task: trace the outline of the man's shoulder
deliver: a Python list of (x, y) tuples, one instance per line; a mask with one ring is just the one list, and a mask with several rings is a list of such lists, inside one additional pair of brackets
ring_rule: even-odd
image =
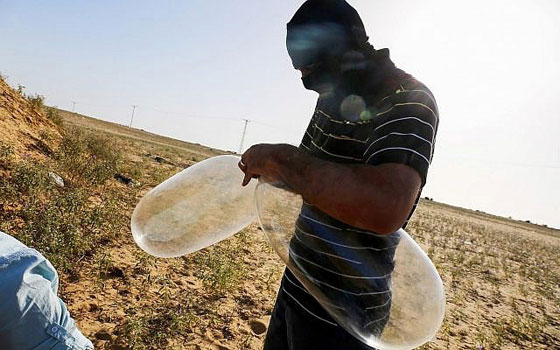
[(434, 96), (432, 92), (428, 87), (427, 85), (417, 79), (413, 77), (410, 77), (410, 78), (402, 80), (402, 81), (399, 87), (402, 91), (412, 91), (410, 92), (418, 91), (423, 92), (428, 94), (435, 100)]
[(390, 110), (400, 111), (404, 112), (415, 106), (421, 105), (432, 111), (437, 117), (438, 113), (438, 108), (435, 96), (429, 88), (422, 82), (412, 76), (408, 76), (397, 83), (391, 90), (386, 92), (376, 100), (371, 102), (377, 109), (381, 113)]

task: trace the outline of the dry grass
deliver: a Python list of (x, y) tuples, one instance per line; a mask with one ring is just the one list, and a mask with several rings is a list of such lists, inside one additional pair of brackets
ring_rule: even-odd
[(560, 281), (560, 271), (557, 264), (560, 241), (557, 231), (534, 225), (530, 225), (435, 203), (424, 200), (409, 228), (410, 233), (425, 249), (439, 270), (446, 285), (448, 305), (445, 321), (436, 342), (425, 347), (431, 349), (457, 348), (462, 349), (550, 349), (558, 346), (560, 339), (559, 325), (560, 315), (560, 294), (558, 288)]
[[(49, 236), (27, 228), (28, 222), (35, 220), (43, 208), (71, 208), (71, 204), (59, 204), (67, 195), (45, 180), (45, 171), (56, 169), (76, 188), (87, 191), (74, 212), (61, 211), (48, 219), (59, 223), (51, 227), (53, 234), (65, 244), (82, 236), (94, 237), (83, 248), (72, 250), (62, 258), (58, 251), (45, 251), (41, 245), (36, 245), (53, 259), (62, 274), (61, 294), (84, 333), (101, 349), (262, 349), (263, 325), (267, 325), (283, 268), (256, 225), (219, 244), (187, 257), (174, 259), (155, 259), (140, 251), (133, 242), (128, 226), (131, 213), (139, 198), (164, 179), (198, 161), (222, 152), (66, 112), (59, 112), (69, 129), (90, 130), (120, 155), (111, 171), (99, 177), (89, 176), (76, 165), (63, 162), (63, 143), (50, 145), (54, 153), (42, 163), (12, 163), (8, 144), (0, 147), (0, 167), (10, 167), (12, 195), (0, 193), (0, 200), (12, 216), (3, 218), (1, 228), (21, 238), (34, 231), (29, 244), (44, 243)], [(446, 286), (448, 301), (445, 321), (435, 341), (426, 345), (422, 349), (555, 349), (560, 342), (560, 272), (557, 265), (560, 237), (558, 231), (452, 207), (423, 200), (408, 230), (435, 262)], [(21, 201), (28, 196), (12, 196), (16, 193), (36, 193), (40, 193), (40, 206), (30, 208), (33, 220), (26, 219)], [(82, 213), (97, 208), (111, 209), (97, 215), (91, 231), (79, 231), (88, 228), (87, 220), (72, 221), (71, 217), (83, 218)], [(126, 185), (107, 175), (116, 172), (135, 181)], [(86, 147), (81, 154), (85, 162), (93, 151), (102, 153), (106, 148)], [(58, 230), (65, 232), (82, 232), (77, 236), (58, 235)], [(68, 222), (71, 229), (64, 231), (59, 222)], [(74, 131), (78, 137), (88, 137), (81, 131)]]

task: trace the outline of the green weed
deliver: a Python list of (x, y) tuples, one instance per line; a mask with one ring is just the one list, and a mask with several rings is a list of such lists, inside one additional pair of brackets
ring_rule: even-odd
[(58, 165), (68, 176), (72, 183), (78, 183), (82, 185), (100, 185), (112, 178), (118, 171), (118, 164), (121, 157), (121, 153), (114, 143), (108, 138), (102, 135), (89, 133), (77, 128), (71, 128), (66, 131), (56, 156)]
[(223, 242), (219, 245), (201, 252), (195, 256), (194, 263), (200, 267), (195, 275), (202, 280), (205, 285), (214, 295), (221, 296), (233, 290), (246, 272), (243, 262), (239, 258), (239, 249), (241, 248), (230, 239)]
[(13, 155), (14, 151), (12, 146), (0, 142), (0, 169), (4, 168), (5, 169), (9, 168), (13, 160)]
[[(42, 112), (44, 108), (44, 96), (40, 95), (29, 95), (31, 96), (26, 96), (26, 98), (30, 104), (31, 108), (36, 111), (38, 112)], [(20, 93), (24, 91), (22, 89)]]
[(63, 118), (62, 117), (58, 111), (58, 110), (54, 108), (49, 107), (45, 109), (45, 114), (50, 121), (60, 130), (62, 130), (64, 126)]
[[(41, 251), (55, 266), (63, 271), (73, 271), (76, 262), (91, 253), (101, 238), (106, 239), (107, 233), (111, 232), (116, 220), (115, 200), (98, 189), (113, 175), (116, 168), (119, 153), (111, 149), (110, 143), (97, 136), (72, 131), (64, 134), (61, 149), (56, 151), (58, 156), (54, 161), (49, 158), (38, 160), (29, 158), (24, 161), (15, 162), (11, 156), (13, 151), (7, 146), (0, 147), (0, 164), (9, 172), (9, 176), (3, 176), (0, 180), (0, 205), (9, 209), (0, 211), (0, 221), (4, 230), (11, 233), (24, 243)], [(54, 171), (65, 179), (66, 186), (62, 188), (56, 186), (50, 175)], [(68, 186), (67, 179), (71, 179), (72, 186)], [(41, 137), (46, 139), (52, 136), (46, 134)]]

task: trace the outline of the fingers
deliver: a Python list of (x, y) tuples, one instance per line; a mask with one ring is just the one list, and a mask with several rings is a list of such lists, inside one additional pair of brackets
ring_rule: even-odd
[(252, 172), (247, 171), (245, 174), (244, 178), (242, 182), (242, 186), (246, 186), (250, 181), (250, 180), (254, 178), (254, 179), (258, 179), (260, 176), (256, 174), (250, 173)]
[(262, 170), (259, 166), (258, 158), (258, 153), (259, 152), (255, 153), (256, 146), (253, 146), (247, 150), (241, 157), (240, 161), (238, 162), (238, 166), (245, 174), (244, 178), (242, 182), (242, 186), (246, 186), (252, 178), (259, 178), (260, 174)]
[(246, 186), (250, 181), (252, 178), (256, 178), (258, 176), (249, 171), (248, 166), (244, 163), (242, 159), (241, 159), (238, 164), (239, 169), (245, 173), (242, 183), (242, 186)]
[(247, 167), (245, 163), (241, 160), (240, 160), (238, 164), (238, 166), (240, 169), (241, 170), (244, 172), (246, 171)]
[(246, 172), (242, 183), (242, 186), (246, 186), (250, 181), (253, 177), (249, 172)]

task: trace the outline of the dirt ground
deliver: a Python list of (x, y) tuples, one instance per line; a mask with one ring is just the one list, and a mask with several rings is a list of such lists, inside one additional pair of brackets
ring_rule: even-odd
[[(66, 284), (63, 294), (84, 332), (96, 342), (96, 347), (109, 349), (130, 346), (138, 348), (215, 349), (261, 349), (264, 336), (283, 268), (282, 261), (273, 253), (258, 226), (253, 223), (242, 235), (186, 258), (163, 260), (150, 258), (135, 246), (129, 232), (123, 232), (122, 242), (108, 250), (118, 273), (96, 282), (89, 279), (87, 269), (79, 281)], [(407, 230), (431, 257), (440, 273), (446, 287), (447, 309), (444, 322), (434, 341), (424, 345), (424, 349), (560, 349), (560, 271), (557, 264), (560, 245), (560, 232), (544, 227), (497, 217), (483, 213), (454, 207), (423, 199)], [(130, 133), (127, 128), (102, 123), (103, 131), (128, 137), (131, 142), (130, 157), (137, 160), (147, 153), (161, 153), (163, 144), (174, 146), (164, 155), (179, 164), (185, 151), (211, 156), (215, 151), (157, 138), (146, 142), (145, 136)], [(236, 268), (242, 272), (236, 282), (217, 294), (198, 271), (202, 257), (227, 255), (233, 249)], [(157, 338), (160, 326), (181, 328), (172, 338), (146, 341), (143, 335)], [(180, 322), (166, 319), (175, 314), (185, 319)], [(80, 123), (96, 128), (88, 119), (80, 119)], [(137, 194), (138, 199), (151, 186), (146, 186)], [(134, 326), (151, 328), (134, 330)], [(133, 206), (125, 208), (130, 215)]]
[[(129, 220), (137, 201), (148, 191), (169, 176), (201, 160), (224, 152), (163, 137), (62, 111), (65, 123), (108, 135), (115, 140), (126, 157), (124, 161), (137, 170), (134, 184), (127, 185), (114, 181), (109, 188), (118, 196), (121, 216), (112, 240), (107, 240), (99, 251), (78, 262), (77, 274), (61, 274), (61, 295), (84, 334), (93, 341), (97, 349), (261, 349), (284, 265), (270, 247), (261, 230), (254, 224), (235, 236), (214, 246), (186, 257), (170, 259), (156, 259), (141, 251), (134, 242), (129, 227)], [(420, 349), (560, 349), (560, 273), (559, 262), (560, 231), (544, 227), (450, 206), (429, 200), (422, 200), (407, 230), (433, 260), (445, 284), (447, 300), (446, 316), (436, 338)]]

